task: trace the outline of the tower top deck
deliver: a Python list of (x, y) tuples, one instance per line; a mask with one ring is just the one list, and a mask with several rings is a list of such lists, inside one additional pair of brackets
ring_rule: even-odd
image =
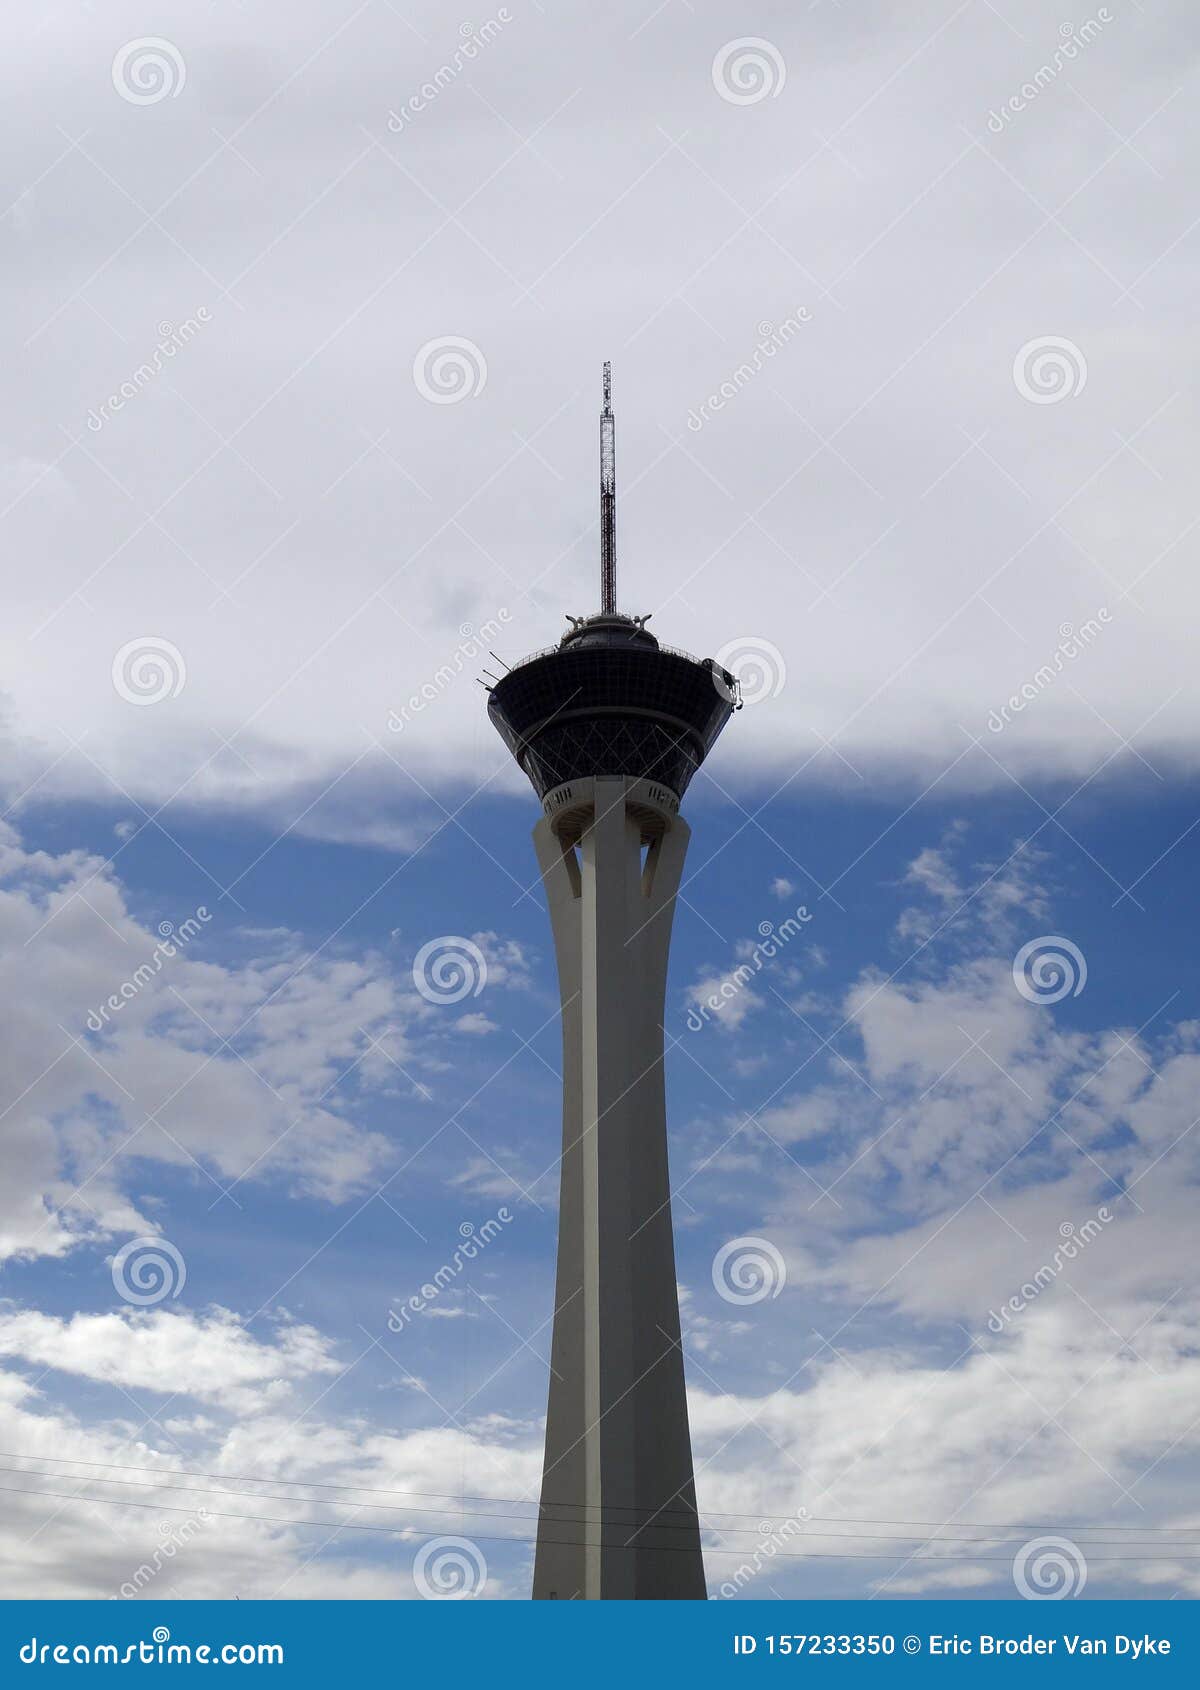
[(606, 363), (600, 429), (600, 472), (601, 610), (593, 615), (567, 618), (571, 625), (557, 646), (534, 653), (512, 667), (489, 691), (489, 716), (540, 796), (574, 778), (622, 775), (659, 781), (680, 798), (738, 703), (736, 679), (712, 658), (700, 659), (662, 644), (645, 626), (649, 616), (631, 616), (615, 609), (616, 530), (615, 423), (611, 407), (611, 366)]

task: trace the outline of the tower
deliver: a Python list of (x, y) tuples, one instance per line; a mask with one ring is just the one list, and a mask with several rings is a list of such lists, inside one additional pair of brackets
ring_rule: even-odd
[(489, 715), (543, 802), (543, 816), (532, 834), (551, 916), (562, 1006), (563, 1120), (560, 1222), (546, 1441), (533, 1588), (534, 1599), (703, 1599), (706, 1593), (695, 1498), (676, 1283), (666, 1139), (663, 1018), (671, 924), (690, 831), (679, 814), (680, 799), (736, 704), (736, 682), (722, 667), (661, 646), (644, 623), (615, 610), (615, 431), (607, 363), (600, 425), (601, 611), (573, 623), (557, 647), (519, 662), (490, 689)]

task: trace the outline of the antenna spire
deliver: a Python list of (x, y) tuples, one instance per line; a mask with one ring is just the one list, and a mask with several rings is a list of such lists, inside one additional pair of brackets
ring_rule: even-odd
[(603, 615), (614, 613), (616, 603), (616, 497), (615, 474), (615, 423), (611, 406), (611, 362), (605, 361), (603, 367), (603, 407), (600, 419), (600, 509), (601, 535), (601, 606)]

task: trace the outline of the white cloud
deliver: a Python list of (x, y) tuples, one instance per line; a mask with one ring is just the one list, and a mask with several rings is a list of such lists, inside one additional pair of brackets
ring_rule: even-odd
[(528, 989), (531, 982), (531, 958), (526, 949), (519, 941), (504, 938), (495, 932), (489, 930), (471, 934), (471, 941), (483, 952), (487, 966), (487, 982), (489, 986), (507, 986), (517, 989)]
[(559, 1173), (557, 1164), (535, 1174), (525, 1169), (521, 1152), (510, 1144), (492, 1144), (486, 1154), (469, 1157), (462, 1168), (450, 1178), (450, 1186), (471, 1194), (492, 1199), (511, 1199), (523, 1197), (528, 1190), (543, 1205), (556, 1199)]
[(736, 970), (726, 974), (704, 974), (687, 989), (687, 997), (692, 1013), (729, 1031), (740, 1028), (745, 1019), (760, 1003), (760, 998), (737, 977)]
[[(0, 1254), (60, 1255), (76, 1237), (153, 1229), (129, 1188), (135, 1159), (201, 1169), (216, 1193), (234, 1180), (270, 1178), (334, 1202), (367, 1188), (389, 1153), (386, 1141), (353, 1118), (377, 1090), (411, 1098), (415, 1110), (428, 1094), (411, 1075), (432, 1057), (440, 1011), (417, 997), (406, 964), (396, 969), (379, 954), (347, 955), (333, 947), (308, 953), (291, 933), (238, 935), (224, 905), (184, 944), (182, 914), (175, 920), (176, 955), (166, 955), (159, 931), (131, 914), (123, 888), (103, 863), (82, 853), (27, 852), (12, 829), (0, 823), (0, 980), (9, 1010), (0, 1025), (0, 1063), (12, 1173), (0, 1192)], [(518, 944), (486, 933), (494, 981), (518, 987), (528, 982), (528, 960)], [(237, 951), (249, 937), (255, 954), (238, 964), (208, 960), (215, 950)]]
[(474, 1012), (457, 1018), (454, 1025), (458, 1032), (473, 1036), (485, 1036), (498, 1030), (498, 1024), (492, 1020), (485, 1014), (478, 1012)]
[(0, 1311), (0, 1354), (38, 1369), (65, 1372), (132, 1391), (144, 1390), (206, 1402), (248, 1413), (261, 1412), (300, 1379), (337, 1373), (340, 1365), (332, 1355), (328, 1341), (309, 1325), (282, 1323), (270, 1344), (254, 1338), (229, 1310), (216, 1310), (202, 1316), (186, 1311), (156, 1309), (59, 1318), (36, 1311)]
[[(772, 1184), (760, 1185), (763, 1139), (748, 1125), (729, 1148), (743, 1194), (763, 1203), (753, 1228), (786, 1255), (789, 1282), (777, 1301), (729, 1312), (706, 1284), (682, 1298), (702, 1508), (777, 1518), (807, 1507), (812, 1550), (832, 1547), (819, 1531), (906, 1534), (904, 1555), (920, 1546), (923, 1520), (1037, 1523), (1116, 1518), (1141, 1525), (1186, 1525), (1177, 1500), (1200, 1455), (1194, 1421), (1200, 1303), (1193, 1262), (1194, 1104), (1200, 1025), (1174, 1027), (1152, 1044), (1119, 1032), (1066, 1033), (1053, 1013), (1016, 993), (1007, 957), (985, 948), (1016, 906), (1003, 892), (972, 901), (973, 924), (929, 957), (925, 974), (902, 983), (864, 974), (844, 999), (861, 1079), (839, 1064), (807, 1091), (781, 1097), (761, 1122), (843, 1205), (838, 1209), (768, 1143)], [(229, 1312), (176, 1309), (69, 1317), (21, 1309), (0, 1314), (0, 1402), (18, 1416), (8, 1448), (66, 1454), (121, 1448), (113, 1433), (45, 1434), (49, 1412), (13, 1369), (55, 1369), (131, 1392), (184, 1393), (167, 1428), (178, 1447), (152, 1453), (148, 1464), (418, 1490), (459, 1489), (464, 1462), (478, 1492), (536, 1495), (541, 1430), (534, 1422), (423, 1429), (391, 1437), (362, 1415), (352, 1423), (288, 1421), (283, 1404), (305, 1380), (322, 1386), (338, 1369), (333, 1346), (314, 1328), (286, 1323), (254, 1337)], [(235, 1522), (209, 1523), (170, 1572), (181, 1594), (274, 1593), (410, 1595), (405, 1582), (360, 1551), (334, 1569), (300, 1571), (311, 1540), (301, 1528)], [(98, 1554), (84, 1530), (104, 1508), (68, 1502), (29, 1571), (53, 1591), (92, 1594), (126, 1576), (114, 1563), (146, 1541), (120, 1526)], [(337, 974), (336, 991), (361, 996), (344, 1020), (330, 1019), (332, 1054), (312, 1042), (319, 1002), (286, 1002), (266, 1041), (271, 1051), (293, 1042), (308, 1086), (320, 1085), (359, 1015), (381, 1009), (376, 977)], [(961, 1589), (1005, 1593), (1013, 1533), (982, 1532), (983, 1550), (997, 1561), (944, 1568), (913, 1562), (889, 1582), (886, 1562), (868, 1565), (883, 1594)], [(88, 862), (24, 854), (10, 839), (8, 910), (77, 880)], [(1089, 1574), (1096, 1587), (1200, 1592), (1193, 1570), (1170, 1563), (1120, 1566), (1098, 1557)], [(506, 1145), (459, 1171), (458, 1186), (511, 1197), (518, 1156)], [(1056, 1257), (1068, 1222), (1077, 1232), (1103, 1202), (1114, 1218), (1064, 1266)], [(1031, 1280), (1038, 1290), (997, 1332), (988, 1315)], [(47, 1505), (22, 1498), (7, 1533), (30, 1532)], [(706, 1178), (729, 1181), (721, 1161), (688, 1181), (696, 1203)], [(751, 1363), (778, 1379), (775, 1389), (746, 1390)], [(243, 1013), (213, 989), (205, 1000), (214, 1015)], [(189, 961), (202, 994), (211, 964)], [(431, 1388), (407, 1376), (416, 1402)], [(771, 1578), (800, 1575), (782, 1560)], [(330, 1514), (302, 1503), (306, 1519)]]
[[(1021, 1528), (1110, 1520), (1144, 1528), (1191, 1524), (1180, 1504), (1200, 1469), (1200, 1435), (1190, 1408), (1200, 1345), (1200, 1287), (1192, 1242), (1200, 1150), (1195, 1099), (1200, 1070), (1200, 1025), (1184, 1023), (1135, 1036), (1132, 1029), (1069, 1030), (1051, 1007), (1026, 1001), (1012, 981), (1012, 952), (1047, 895), (1022, 857), (989, 882), (924, 852), (914, 877), (936, 907), (963, 910), (903, 981), (866, 970), (844, 997), (843, 1062), (780, 1096), (710, 1161), (698, 1145), (688, 1196), (727, 1195), (736, 1171), (743, 1229), (769, 1239), (788, 1261), (787, 1287), (778, 1302), (746, 1313), (752, 1332), (715, 1345), (704, 1324), (725, 1319), (703, 1288), (686, 1307), (701, 1381), (692, 1410), (702, 1507), (784, 1515), (800, 1505), (831, 1518), (827, 1529), (916, 1533), (921, 1521), (1012, 1523), (1014, 1531), (982, 1535), (998, 1567), (906, 1567), (894, 1581), (880, 1571), (881, 1595), (991, 1586), (1004, 1595)], [(1200, 1579), (1160, 1543), (1154, 1560), (1115, 1563), (1098, 1548), (1088, 1577), (1098, 1586), (1196, 1594)], [(782, 1382), (763, 1396), (745, 1392), (746, 1366), (758, 1366)]]
[(957, 903), (963, 895), (962, 888), (948, 862), (945, 851), (932, 847), (927, 847), (920, 851), (907, 870), (906, 879), (930, 893), (943, 902), (951, 904)]
[[(855, 1347), (845, 1360), (819, 1360), (800, 1382), (759, 1397), (694, 1389), (690, 1402), (701, 1511), (755, 1513), (774, 1519), (807, 1507), (812, 1551), (847, 1549), (821, 1533), (853, 1534), (862, 1552), (918, 1554), (943, 1520), (947, 1539), (981, 1522), (978, 1547), (949, 1542), (933, 1554), (987, 1554), (1000, 1565), (976, 1563), (969, 1577), (911, 1563), (901, 1571), (901, 1591), (945, 1588), (947, 1578), (982, 1584), (980, 1573), (1011, 1593), (1011, 1560), (1017, 1546), (1045, 1523), (1116, 1520), (1141, 1527), (1190, 1523), (1178, 1500), (1177, 1472), (1194, 1472), (1200, 1437), (1189, 1403), (1199, 1381), (1193, 1345), (1185, 1336), (1153, 1350), (1153, 1370), (1118, 1357), (1113, 1339), (1079, 1306), (1034, 1311), (1026, 1324), (999, 1346), (969, 1351), (965, 1339), (938, 1362)], [(1136, 1564), (1115, 1564), (1098, 1548), (1089, 1576), (1099, 1586), (1136, 1577)], [(1179, 1575), (1180, 1593), (1200, 1592), (1200, 1577), (1190, 1568)], [(889, 1595), (886, 1560), (873, 1565)], [(1154, 1462), (1170, 1446), (1172, 1455), (1164, 1468)], [(895, 1553), (886, 1540), (904, 1539)]]
[[(271, 1412), (240, 1413), (226, 1427), (202, 1418), (143, 1428), (139, 1437), (119, 1422), (86, 1424), (62, 1408), (49, 1407), (18, 1374), (0, 1368), (0, 1446), (23, 1455), (21, 1475), (0, 1474), (0, 1562), (10, 1598), (143, 1596), (164, 1598), (419, 1599), (411, 1574), (415, 1552), (438, 1528), (439, 1516), (408, 1509), (368, 1509), (366, 1502), (421, 1502), (452, 1508), (466, 1470), (482, 1496), (536, 1496), (541, 1456), (537, 1426), (488, 1422), (392, 1435), (365, 1426)], [(493, 1565), (483, 1595), (492, 1599), (520, 1594)], [(333, 1537), (337, 1523), (395, 1523), (395, 1536), (346, 1530)], [(224, 1338), (217, 1336), (210, 1361), (228, 1359)], [(332, 1539), (338, 1546), (334, 1559), (318, 1553)], [(246, 1487), (247, 1474), (263, 1482)], [(311, 1521), (308, 1526), (270, 1521)]]
[[(1166, 40), (1187, 38), (1188, 10), (1168, 4), (1157, 30), (1123, 13), (1036, 104), (995, 134), (987, 119), (1060, 44), (1034, 0), (1010, 0), (1007, 25), (980, 7), (930, 39), (918, 13), (882, 31), (869, 19), (778, 13), (770, 30), (792, 73), (784, 96), (746, 113), (714, 96), (709, 65), (728, 20), (705, 0), (677, 21), (676, 53), (638, 0), (618, 0), (612, 38), (535, 17), (504, 33), (409, 135), (388, 134), (387, 112), (435, 71), (455, 39), (432, 0), (379, 20), (370, 52), (352, 29), (330, 42), (323, 8), (307, 3), (210, 22), (181, 0), (160, 0), (154, 28), (187, 43), (188, 87), (168, 107), (141, 114), (113, 95), (110, 33), (100, 12), (31, 39), (4, 24), (7, 105), (38, 180), (35, 226), (7, 280), (10, 321), (40, 360), (12, 381), (3, 419), (7, 551), (23, 565), (0, 632), (0, 673), (14, 700), (13, 781), (47, 775), (40, 791), (107, 792), (108, 774), (138, 796), (166, 797), (191, 775), (182, 802), (260, 808), (324, 837), (411, 841), (414, 815), (438, 817), (435, 785), (522, 781), (483, 719), (478, 671), (554, 639), (564, 611), (596, 602), (591, 472), (598, 312), (625, 345), (654, 325), (654, 371), (632, 356), (617, 368), (629, 607), (653, 606), (662, 637), (704, 653), (734, 632), (773, 639), (788, 664), (781, 692), (738, 717), (712, 763), (721, 783), (792, 774), (812, 754), (814, 775), (896, 781), (939, 775), (976, 735), (984, 742), (947, 779), (1007, 784), (1001, 769), (1087, 773), (1131, 732), (1144, 753), (1195, 765), (1200, 688), (1188, 638), (1200, 611), (1188, 550), (1193, 456), (1178, 371), (1195, 291), (1193, 249), (1179, 238), (1192, 143)], [(143, 711), (116, 697), (108, 670), (122, 643), (153, 632), (184, 651), (189, 676), (180, 696)], [(482, 348), (492, 376), (462, 405), (430, 406), (407, 373), (423, 343), (460, 331)], [(1091, 376), (1062, 404), (1030, 405), (1012, 380), (1021, 347), (1054, 332), (1077, 344)], [(86, 420), (151, 355), (162, 320), (182, 321), (204, 304), (213, 318), (159, 379), (97, 431)], [(815, 319), (697, 434), (688, 416), (754, 355), (761, 329), (802, 305)], [(1112, 612), (1102, 634), (998, 733), (988, 721), (1102, 605)], [(422, 193), (379, 201), (403, 157), (424, 186), (453, 179), (468, 233), (439, 225)], [(113, 245), (130, 201), (159, 206), (187, 178), (171, 234)], [(734, 195), (776, 217), (731, 239), (730, 206), (707, 164), (734, 157)], [(112, 182), (82, 158), (53, 169), (60, 142), (48, 115), (67, 111)], [(254, 169), (227, 151), (196, 170), (226, 120), (245, 125)], [(515, 302), (528, 285), (556, 330), (553, 357)], [(502, 125), (525, 111), (540, 125), (537, 150), (506, 147)], [(388, 715), (427, 684), (436, 696), (396, 735)], [(467, 624), (479, 630), (506, 609), (509, 618), (458, 665)], [(381, 324), (402, 322), (393, 370), (380, 371)], [(582, 42), (591, 78), (565, 112), (553, 93), (573, 87)], [(1038, 219), (1070, 200), (1073, 244)], [(659, 128), (692, 137), (647, 167)], [(1111, 147), (1107, 125), (1140, 132), (1138, 156)], [(803, 202), (810, 234), (797, 269), (795, 208)]]

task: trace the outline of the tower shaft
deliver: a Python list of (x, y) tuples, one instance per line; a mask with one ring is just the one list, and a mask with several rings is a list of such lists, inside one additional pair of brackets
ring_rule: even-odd
[(622, 776), (576, 779), (547, 794), (534, 839), (551, 914), (562, 1003), (564, 1105), (560, 1224), (546, 1447), (533, 1590), (534, 1598), (639, 1599), (705, 1598), (705, 1585), (697, 1519), (680, 1335), (668, 1173), (663, 1064), (663, 1017), (671, 924), (689, 833), (673, 794), (651, 780)]
[(546, 1443), (533, 1586), (537, 1599), (703, 1599), (706, 1594), (691, 1454), (673, 1243), (665, 1113), (663, 1022), (670, 932), (689, 834), (678, 804), (737, 704), (737, 681), (717, 662), (662, 648), (645, 621), (615, 610), (615, 427), (611, 403), (611, 367), (605, 363), (600, 428), (601, 612), (574, 618), (556, 648), (515, 664), (489, 690), (488, 714), (544, 804), (534, 839), (552, 922), (560, 987), (563, 1047), (563, 1136), (560, 1222)]

